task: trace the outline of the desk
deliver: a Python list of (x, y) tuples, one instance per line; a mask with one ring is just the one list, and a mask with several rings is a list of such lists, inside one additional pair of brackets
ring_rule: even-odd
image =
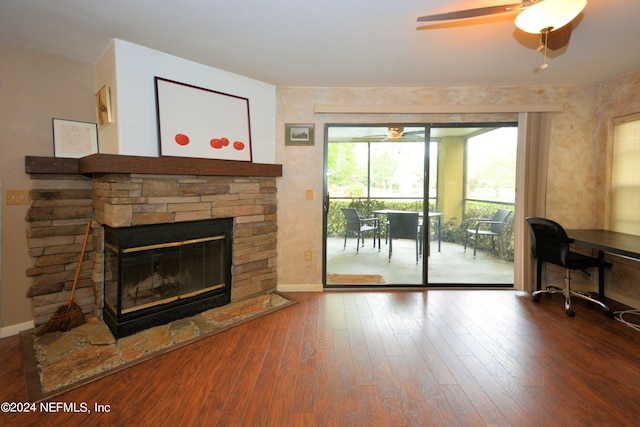
[[(601, 229), (571, 229), (566, 231), (568, 236), (575, 245), (581, 246), (597, 250), (600, 258), (604, 257), (604, 252), (640, 260), (640, 236), (633, 235)], [(599, 296), (601, 300), (604, 298), (604, 270), (602, 266), (599, 270)]]
[[(428, 215), (429, 221), (429, 225), (432, 218), (437, 219), (437, 224), (438, 246), (438, 252), (442, 251), (441, 250), (441, 218), (443, 217), (443, 213), (433, 212), (429, 212)], [(380, 210), (375, 210), (371, 213), (376, 217), (379, 215), (386, 215), (387, 213), (402, 212), (409, 212), (407, 211), (396, 210), (386, 209)], [(430, 227), (427, 231), (428, 243), (430, 240)], [(423, 217), (423, 213), (419, 212), (419, 216)]]

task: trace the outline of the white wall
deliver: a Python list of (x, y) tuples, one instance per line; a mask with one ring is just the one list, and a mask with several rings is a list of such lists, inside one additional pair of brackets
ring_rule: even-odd
[(156, 103), (154, 77), (160, 77), (192, 85), (249, 99), (250, 119), (253, 163), (275, 163), (276, 87), (268, 84), (220, 70), (121, 40), (115, 39), (96, 65), (96, 90), (108, 83), (111, 87), (113, 118), (114, 122), (99, 131), (100, 153), (148, 156), (159, 156), (156, 113)]

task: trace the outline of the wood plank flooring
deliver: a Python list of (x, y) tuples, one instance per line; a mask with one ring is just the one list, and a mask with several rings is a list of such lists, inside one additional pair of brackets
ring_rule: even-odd
[[(52, 402), (86, 403), (92, 413), (0, 413), (0, 426), (54, 425), (131, 426), (461, 426), (637, 426), (640, 409), (640, 332), (604, 316), (599, 308), (575, 302), (576, 318), (567, 318), (559, 295), (534, 304), (528, 294), (507, 290), (433, 290), (425, 291), (347, 291), (290, 294), (301, 303), (205, 339), (53, 398)], [(0, 402), (26, 402), (26, 393), (18, 336), (0, 339)], [(109, 413), (93, 413), (95, 404), (109, 405)]]

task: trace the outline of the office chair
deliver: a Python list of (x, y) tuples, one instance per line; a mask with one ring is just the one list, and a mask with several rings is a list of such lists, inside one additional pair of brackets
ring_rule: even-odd
[(360, 242), (361, 238), (363, 247), (364, 245), (364, 238), (363, 233), (371, 231), (373, 232), (373, 247), (375, 248), (376, 244), (375, 243), (376, 235), (378, 238), (378, 246), (380, 251), (380, 241), (379, 218), (361, 218), (356, 209), (340, 207), (345, 217), (345, 234), (344, 247), (346, 249), (347, 237), (350, 232), (355, 232), (357, 235), (357, 252), (359, 252)]
[[(527, 217), (526, 221), (531, 231), (531, 244), (532, 254), (536, 261), (537, 290), (532, 293), (533, 302), (538, 302), (541, 294), (563, 293), (565, 301), (565, 313), (571, 317), (575, 314), (571, 307), (571, 297), (578, 297), (603, 307), (606, 317), (613, 317), (613, 313), (609, 309), (605, 303), (591, 297), (588, 293), (573, 291), (571, 287), (571, 270), (582, 270), (602, 266), (611, 267), (611, 263), (600, 258), (584, 255), (570, 250), (571, 241), (563, 227), (558, 223), (548, 219), (535, 217)], [(564, 289), (548, 286), (545, 290), (541, 290), (541, 265), (546, 262), (565, 268)]]

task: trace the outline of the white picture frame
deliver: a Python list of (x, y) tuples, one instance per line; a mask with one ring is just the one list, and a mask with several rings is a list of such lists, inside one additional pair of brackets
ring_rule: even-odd
[(52, 120), (54, 147), (54, 157), (69, 158), (79, 158), (98, 153), (98, 132), (96, 123), (76, 121), (54, 118)]

